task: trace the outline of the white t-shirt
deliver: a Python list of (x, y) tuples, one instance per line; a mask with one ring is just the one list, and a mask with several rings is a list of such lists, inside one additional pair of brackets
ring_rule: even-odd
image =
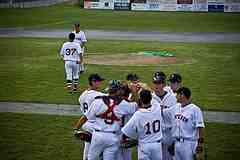
[(65, 42), (62, 47), (60, 53), (60, 54), (66, 62), (67, 61), (80, 61), (80, 56), (82, 53), (81, 47), (75, 42)]
[(137, 109), (137, 103), (130, 103), (124, 100), (121, 101), (121, 103), (114, 107), (113, 111), (114, 113), (120, 121), (115, 121), (111, 124), (105, 122), (105, 120), (99, 117), (96, 116), (100, 114), (106, 112), (108, 108), (106, 104), (104, 103), (102, 99), (95, 99), (90, 106), (89, 110), (85, 114), (88, 120), (95, 121), (95, 128), (96, 130), (105, 131), (113, 131), (118, 132), (120, 131), (121, 123), (122, 125), (121, 118), (125, 115), (132, 115)]
[(87, 42), (87, 40), (84, 32), (82, 31), (81, 31), (77, 33), (76, 32), (76, 31), (71, 32), (75, 34), (75, 37), (74, 42), (76, 42), (81, 46), (83, 42)]
[(174, 106), (168, 109), (164, 112), (164, 116), (168, 116), (172, 121), (172, 137), (175, 138), (183, 138), (191, 140), (197, 140), (199, 137), (197, 130), (198, 127), (205, 127), (202, 113), (201, 109), (197, 106), (191, 103), (184, 107), (181, 107), (181, 104), (179, 103)]
[(128, 122), (122, 129), (122, 132), (129, 137), (133, 139), (138, 139), (139, 143), (150, 143), (155, 142), (162, 139), (162, 126), (161, 128), (162, 123), (161, 108), (157, 106), (153, 106), (153, 104), (150, 108), (146, 109), (141, 108), (136, 112), (134, 114), (130, 120)]
[(83, 114), (85, 114), (88, 110), (91, 104), (95, 99), (95, 97), (100, 96), (106, 95), (104, 93), (94, 90), (86, 90), (80, 95), (79, 99), (80, 109)]

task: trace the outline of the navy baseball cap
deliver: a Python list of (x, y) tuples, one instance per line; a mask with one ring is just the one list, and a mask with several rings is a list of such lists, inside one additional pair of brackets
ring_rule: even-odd
[(136, 75), (138, 74), (128, 74), (126, 78), (128, 81), (138, 81), (139, 79), (140, 78)]
[(180, 74), (176, 73), (174, 73), (170, 75), (169, 80), (171, 83), (176, 83), (174, 82), (181, 83), (182, 82), (182, 78)]
[(165, 83), (166, 77), (165, 73), (160, 71), (159, 72), (155, 72), (154, 76), (153, 77), (153, 83)]
[(100, 76), (101, 75), (95, 74), (91, 74), (88, 78), (89, 82), (94, 81), (101, 81), (106, 80)]

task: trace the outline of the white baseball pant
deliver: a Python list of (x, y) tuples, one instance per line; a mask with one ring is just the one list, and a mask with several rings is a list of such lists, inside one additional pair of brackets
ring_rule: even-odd
[(162, 160), (162, 143), (160, 142), (155, 142), (153, 143), (143, 143), (138, 145), (138, 160)]
[(197, 141), (183, 140), (185, 141), (176, 141), (175, 144), (175, 159), (178, 160), (193, 160), (193, 157), (195, 153), (197, 145)]
[(169, 153), (168, 149), (169, 147), (173, 142), (172, 138), (171, 137), (171, 130), (167, 129), (163, 130), (163, 135), (162, 150), (162, 158), (165, 160), (173, 160), (173, 156)]
[(131, 149), (132, 148), (125, 148), (127, 149), (123, 148), (119, 148), (118, 155), (118, 156), (117, 160), (131, 160), (132, 159), (131, 155), (132, 157), (131, 152), (132, 154)]
[(103, 153), (103, 160), (115, 160), (117, 159), (117, 155), (119, 148), (119, 136), (115, 134), (111, 133), (102, 132), (98, 132), (94, 131), (92, 137), (92, 139), (88, 154), (88, 160), (97, 160), (101, 153)]
[(79, 71), (78, 73), (79, 69), (79, 63), (78, 65), (76, 61), (65, 61), (65, 66), (66, 78), (67, 80), (71, 80), (72, 81), (74, 79), (79, 79)]
[[(87, 121), (87, 122), (83, 124), (82, 129), (91, 133), (93, 133), (94, 129), (94, 122)], [(90, 146), (91, 143), (85, 142), (84, 146), (83, 159), (83, 160), (87, 160), (87, 158)]]

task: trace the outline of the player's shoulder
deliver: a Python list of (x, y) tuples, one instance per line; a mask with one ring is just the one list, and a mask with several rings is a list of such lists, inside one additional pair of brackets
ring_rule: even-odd
[(201, 111), (201, 108), (195, 104), (194, 103), (190, 103), (192, 104), (189, 104), (189, 108), (191, 108), (191, 110), (197, 111)]
[(164, 90), (168, 92), (172, 92), (172, 90), (170, 86), (166, 86), (165, 85)]
[(86, 90), (79, 96), (82, 97), (87, 97), (85, 96), (89, 97), (90, 96), (96, 98), (94, 97), (100, 96), (104, 96), (105, 94), (101, 92), (94, 90)]

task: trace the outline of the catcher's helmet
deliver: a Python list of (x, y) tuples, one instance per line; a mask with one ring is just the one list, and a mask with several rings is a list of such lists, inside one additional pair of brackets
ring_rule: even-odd
[(160, 71), (159, 72), (155, 72), (153, 78), (153, 83), (165, 83), (166, 77), (165, 73)]
[(108, 89), (111, 90), (117, 90), (121, 88), (121, 82), (118, 80), (110, 80), (108, 85)]
[(171, 74), (169, 77), (169, 81), (172, 83), (176, 83), (174, 82), (181, 83), (182, 82), (182, 78), (180, 74), (176, 73)]

